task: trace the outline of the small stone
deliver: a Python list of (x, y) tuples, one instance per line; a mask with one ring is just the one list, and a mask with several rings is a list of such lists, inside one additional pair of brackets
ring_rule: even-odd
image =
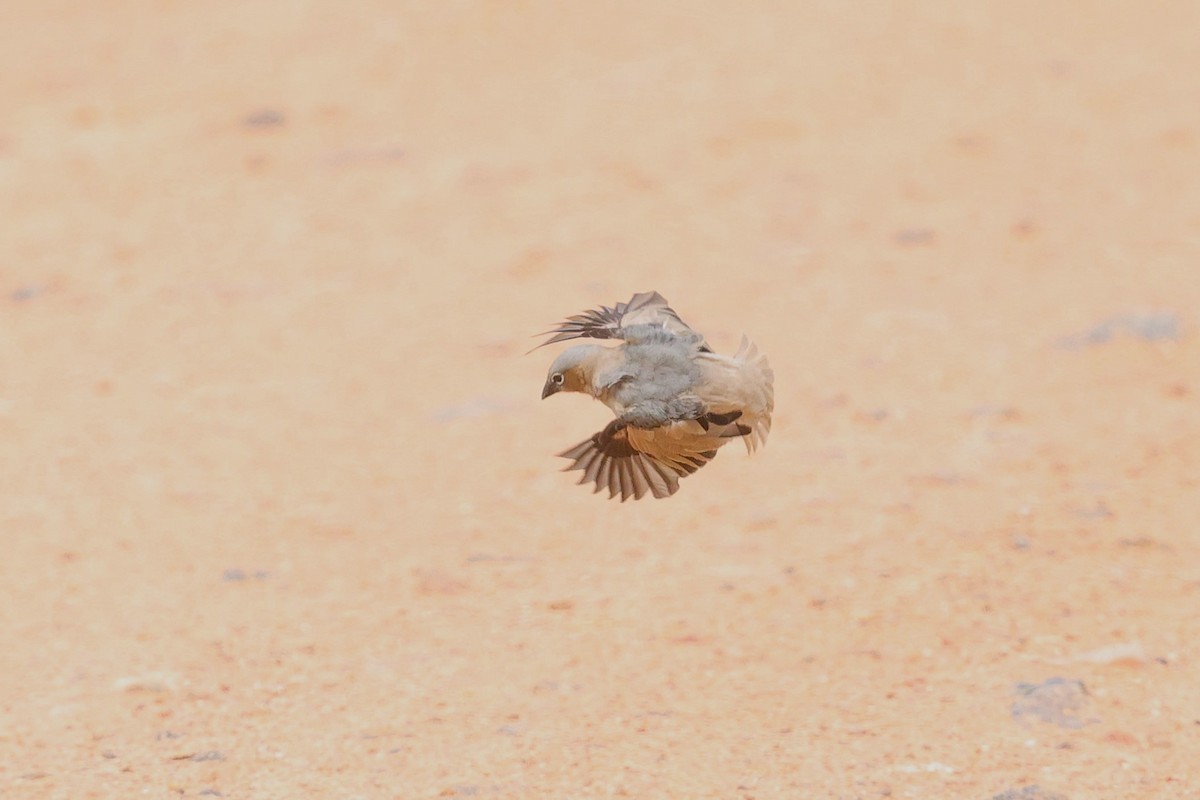
[(1081, 681), (1055, 677), (1038, 684), (1020, 683), (1015, 687), (1019, 698), (1012, 704), (1011, 713), (1014, 719), (1022, 721), (1029, 717), (1070, 729), (1078, 729), (1100, 720), (1082, 717), (1082, 713), (1087, 707), (1089, 700), (1087, 689)]
[(272, 128), (284, 126), (286, 118), (283, 113), (273, 109), (261, 109), (243, 116), (242, 122), (245, 127), (256, 128)]
[(1010, 789), (993, 796), (992, 800), (1067, 800), (1066, 796), (1061, 794), (1048, 792), (1035, 785), (1025, 787)]
[(194, 762), (219, 761), (225, 760), (225, 755), (220, 751), (212, 750), (214, 751), (204, 751), (176, 756), (171, 759), (177, 761), (188, 760)]
[(159, 692), (174, 691), (178, 680), (177, 676), (172, 673), (164, 672), (150, 672), (141, 675), (129, 676), (117, 679), (114, 683), (114, 690), (128, 692)]
[(898, 244), (905, 246), (914, 246), (931, 245), (936, 242), (936, 231), (926, 228), (906, 228), (898, 231), (893, 234), (893, 240)]
[(1074, 660), (1084, 662), (1099, 664), (1115, 664), (1138, 665), (1146, 663), (1148, 659), (1147, 654), (1139, 641), (1132, 641), (1107, 646), (1088, 651), (1077, 655)]

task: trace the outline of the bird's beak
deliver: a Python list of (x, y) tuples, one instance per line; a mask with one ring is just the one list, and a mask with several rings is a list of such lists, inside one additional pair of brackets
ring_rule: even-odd
[(544, 399), (558, 392), (561, 387), (553, 382), (548, 380), (543, 388), (542, 399)]

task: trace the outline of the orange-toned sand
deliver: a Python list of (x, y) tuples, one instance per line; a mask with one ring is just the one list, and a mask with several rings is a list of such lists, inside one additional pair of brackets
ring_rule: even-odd
[[(0, 13), (0, 581), (0, 796), (7, 798), (962, 798), (1200, 798), (1200, 5), (934, 1), (918, 5), (484, 2), (8, 2)], [(728, 447), (669, 500), (616, 504), (575, 486), (553, 454), (599, 429), (607, 410), (576, 396), (538, 400), (552, 348), (523, 357), (533, 334), (564, 315), (654, 288), (726, 353), (744, 330), (770, 355), (777, 377), (775, 430), (755, 458)]]

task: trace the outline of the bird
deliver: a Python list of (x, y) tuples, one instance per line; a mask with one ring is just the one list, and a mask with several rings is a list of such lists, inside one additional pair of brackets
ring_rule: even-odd
[(617, 340), (619, 344), (610, 348), (597, 343), (578, 343), (561, 352), (550, 365), (542, 392), (542, 399), (564, 392), (584, 393), (608, 406), (615, 418), (593, 436), (558, 454), (571, 462), (563, 471), (583, 471), (579, 484), (594, 483), (593, 494), (608, 489), (610, 499), (666, 498), (678, 492), (680, 479), (692, 474), (712, 460), (721, 446), (740, 437), (750, 454), (765, 442), (772, 423), (774, 373), (765, 357), (745, 335), (733, 357), (715, 353), (703, 336), (688, 326), (656, 290), (634, 294), (630, 300), (573, 315), (538, 336), (551, 336), (533, 349), (574, 339)]

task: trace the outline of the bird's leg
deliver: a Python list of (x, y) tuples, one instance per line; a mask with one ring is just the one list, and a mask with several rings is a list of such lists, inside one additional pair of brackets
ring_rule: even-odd
[(735, 410), (725, 414), (707, 413), (706, 420), (714, 424), (723, 426), (730, 424), (742, 416), (742, 410)]

